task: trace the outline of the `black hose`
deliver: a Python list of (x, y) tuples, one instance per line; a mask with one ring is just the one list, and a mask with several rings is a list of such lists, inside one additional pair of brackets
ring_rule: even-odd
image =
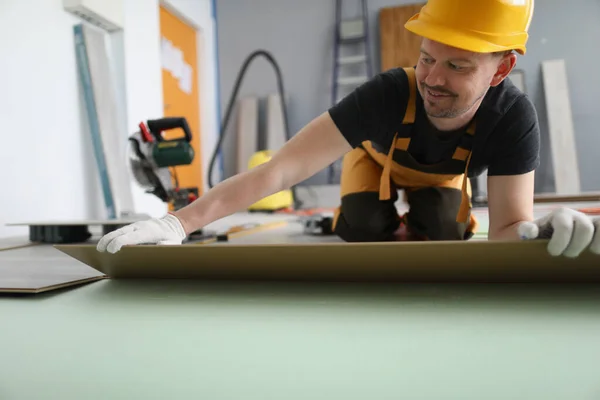
[[(209, 166), (208, 177), (208, 184), (211, 189), (214, 187), (212, 179), (213, 171), (218, 152), (222, 145), (236, 99), (244, 76), (250, 64), (256, 57), (261, 56), (265, 57), (272, 65), (276, 74), (279, 94), (283, 115), (284, 128), (286, 136), (286, 140), (290, 140), (291, 136), (289, 128), (287, 108), (285, 100), (285, 93), (281, 71), (278, 64), (272, 55), (267, 50), (256, 50), (248, 56), (238, 74), (226, 112), (222, 126), (218, 142), (213, 152)], [(300, 203), (296, 195), (296, 189), (293, 185), (291, 189), (296, 209), (300, 208)]]

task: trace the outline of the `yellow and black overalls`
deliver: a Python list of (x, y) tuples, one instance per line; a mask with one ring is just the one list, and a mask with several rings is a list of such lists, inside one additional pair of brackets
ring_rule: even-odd
[[(408, 151), (412, 135), (419, 134), (408, 126), (396, 133), (387, 155), (382, 150), (378, 151), (370, 141), (366, 141), (345, 155), (343, 159), (341, 181), (341, 205), (335, 210), (332, 226), (334, 233), (349, 242), (399, 240), (393, 235), (401, 225), (405, 226), (413, 240), (468, 240), (476, 231), (479, 223), (471, 213), (471, 189), (467, 171), (471, 155), (472, 141), (475, 130), (474, 120), (466, 129), (451, 159), (436, 164), (426, 165), (418, 163)], [(404, 68), (408, 77), (410, 96), (403, 120), (403, 125), (413, 125), (415, 120), (417, 92), (414, 68)], [(394, 204), (398, 198), (397, 189), (403, 189), (410, 210), (400, 216)]]

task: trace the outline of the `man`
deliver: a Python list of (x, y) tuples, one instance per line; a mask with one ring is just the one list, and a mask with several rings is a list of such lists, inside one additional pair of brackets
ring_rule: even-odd
[[(533, 0), (430, 0), (420, 12), (407, 22), (406, 29), (423, 37), (420, 57), (415, 68), (399, 68), (381, 73), (304, 127), (267, 163), (222, 182), (192, 204), (165, 217), (135, 223), (106, 235), (98, 242), (98, 250), (114, 253), (124, 245), (144, 243), (179, 244), (189, 233), (225, 216), (246, 208), (258, 200), (307, 179), (342, 156), (341, 203), (335, 214), (334, 231), (346, 241), (376, 241), (399, 240), (405, 237), (428, 240), (467, 240), (476, 231), (478, 223), (470, 212), (470, 188), (467, 177), (475, 177), (488, 169), (489, 240), (533, 239), (548, 234), (551, 238), (548, 249), (550, 254), (576, 257), (586, 248), (600, 255), (600, 221), (570, 209), (561, 209), (533, 221), (534, 172), (539, 164), (539, 130), (536, 112), (528, 98), (506, 79), (516, 64), (516, 52), (524, 56), (533, 9)], [(403, 189), (410, 208), (406, 215), (398, 215), (393, 203), (397, 198), (397, 189)]]

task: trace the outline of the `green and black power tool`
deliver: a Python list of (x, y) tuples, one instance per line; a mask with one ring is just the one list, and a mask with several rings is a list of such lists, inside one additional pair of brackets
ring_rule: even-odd
[[(194, 150), (191, 144), (192, 134), (186, 119), (182, 117), (167, 117), (158, 119), (148, 120), (139, 124), (140, 130), (129, 137), (130, 148), (129, 157), (133, 175), (138, 182), (147, 192), (155, 195), (163, 201), (171, 204), (174, 209), (178, 209), (194, 201), (198, 195), (198, 188), (180, 188), (173, 167), (192, 164), (195, 154)], [(162, 133), (168, 130), (182, 128), (184, 136), (166, 140)]]

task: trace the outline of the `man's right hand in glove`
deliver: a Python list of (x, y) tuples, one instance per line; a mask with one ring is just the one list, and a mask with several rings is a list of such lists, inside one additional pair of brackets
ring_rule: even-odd
[(97, 246), (97, 250), (101, 252), (107, 251), (110, 253), (114, 253), (120, 250), (123, 245), (137, 244), (150, 243), (148, 244), (173, 245), (181, 244), (186, 237), (185, 231), (181, 223), (177, 217), (171, 214), (168, 214), (161, 218), (136, 222), (111, 232), (102, 237)]

